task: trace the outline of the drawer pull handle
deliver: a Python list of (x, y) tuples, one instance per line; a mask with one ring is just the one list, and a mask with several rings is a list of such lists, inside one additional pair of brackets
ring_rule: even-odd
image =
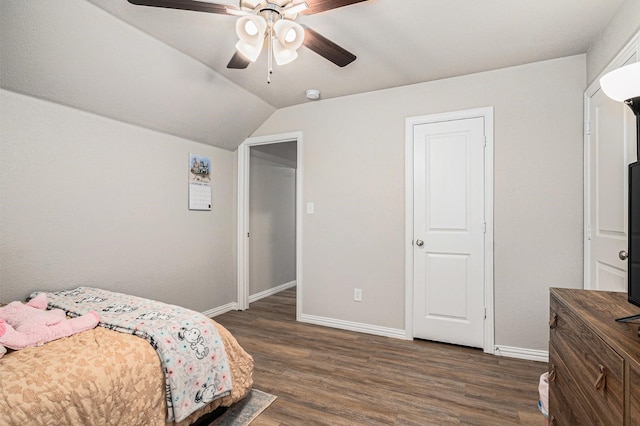
[(549, 322), (549, 325), (550, 329), (555, 329), (557, 325), (557, 313), (554, 312)]
[(594, 385), (597, 390), (598, 390), (602, 389), (606, 387), (606, 368), (602, 365), (601, 364), (598, 366), (599, 370), (599, 374)]
[(551, 369), (548, 375), (547, 380), (550, 382), (554, 382), (556, 378), (556, 370), (555, 365), (551, 364)]

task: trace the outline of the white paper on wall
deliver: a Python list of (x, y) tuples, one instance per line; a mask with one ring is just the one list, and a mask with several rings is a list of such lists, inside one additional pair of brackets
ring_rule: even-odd
[(211, 157), (205, 157), (190, 153), (189, 156), (189, 210), (211, 210), (212, 197), (211, 178)]

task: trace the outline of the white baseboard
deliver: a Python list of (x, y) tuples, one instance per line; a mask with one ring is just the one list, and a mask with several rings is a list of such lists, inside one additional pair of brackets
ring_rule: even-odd
[[(404, 329), (396, 329), (355, 322), (341, 320), (305, 314), (302, 314), (298, 321), (305, 323), (351, 331), (405, 340), (408, 338)], [(548, 351), (514, 347), (499, 345), (495, 345), (495, 355), (500, 356), (542, 362), (547, 363), (549, 359), (549, 355)], [(250, 296), (248, 301), (253, 302), (295, 286), (297, 282), (293, 281)], [(238, 302), (233, 302), (201, 313), (210, 318), (220, 315), (233, 310), (238, 310)]]
[(252, 303), (261, 299), (272, 295), (278, 293), (282, 291), (296, 286), (296, 280), (283, 284), (249, 296), (249, 303)]
[(549, 355), (548, 351), (536, 350), (532, 349), (512, 347), (507, 346), (495, 345), (495, 355), (500, 356), (543, 362), (547, 363), (549, 359)]
[[(291, 282), (283, 284), (273, 288), (256, 294), (249, 297), (249, 302), (251, 303), (274, 294), (292, 287), (296, 287), (296, 281), (291, 281)], [(225, 305), (221, 306), (202, 312), (202, 314), (210, 318), (212, 318), (230, 311), (237, 310), (239, 309), (239, 304), (236, 302), (232, 302)]]
[(202, 314), (210, 318), (220, 315), (233, 310), (238, 310), (238, 304), (237, 302), (234, 302), (215, 308), (202, 312)]
[(300, 322), (308, 323), (323, 326), (369, 334), (406, 340), (406, 330), (389, 328), (354, 322), (339, 320), (311, 315), (306, 314), (302, 314), (300, 318)]

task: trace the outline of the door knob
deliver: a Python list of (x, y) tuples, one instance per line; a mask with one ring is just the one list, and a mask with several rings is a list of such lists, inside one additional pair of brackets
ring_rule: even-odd
[(618, 255), (619, 255), (620, 260), (627, 260), (628, 256), (628, 255), (627, 251), (623, 250), (621, 250)]
[(416, 244), (418, 247), (422, 247), (424, 245), (424, 241), (423, 241), (419, 239), (416, 240)]

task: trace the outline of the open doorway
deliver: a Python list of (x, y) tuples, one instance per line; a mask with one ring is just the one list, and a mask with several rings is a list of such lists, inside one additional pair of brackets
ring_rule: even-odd
[(248, 309), (250, 303), (293, 287), (297, 287), (297, 301), (301, 300), (300, 266), (301, 262), (301, 236), (300, 229), (302, 189), (301, 180), (301, 148), (302, 138), (300, 133), (287, 134), (247, 139), (238, 149), (238, 309)]
[(250, 146), (249, 189), (249, 206), (248, 213), (249, 229), (248, 290), (250, 303), (295, 286), (296, 282), (296, 263), (295, 242), (296, 220), (295, 216), (296, 176), (296, 141)]

